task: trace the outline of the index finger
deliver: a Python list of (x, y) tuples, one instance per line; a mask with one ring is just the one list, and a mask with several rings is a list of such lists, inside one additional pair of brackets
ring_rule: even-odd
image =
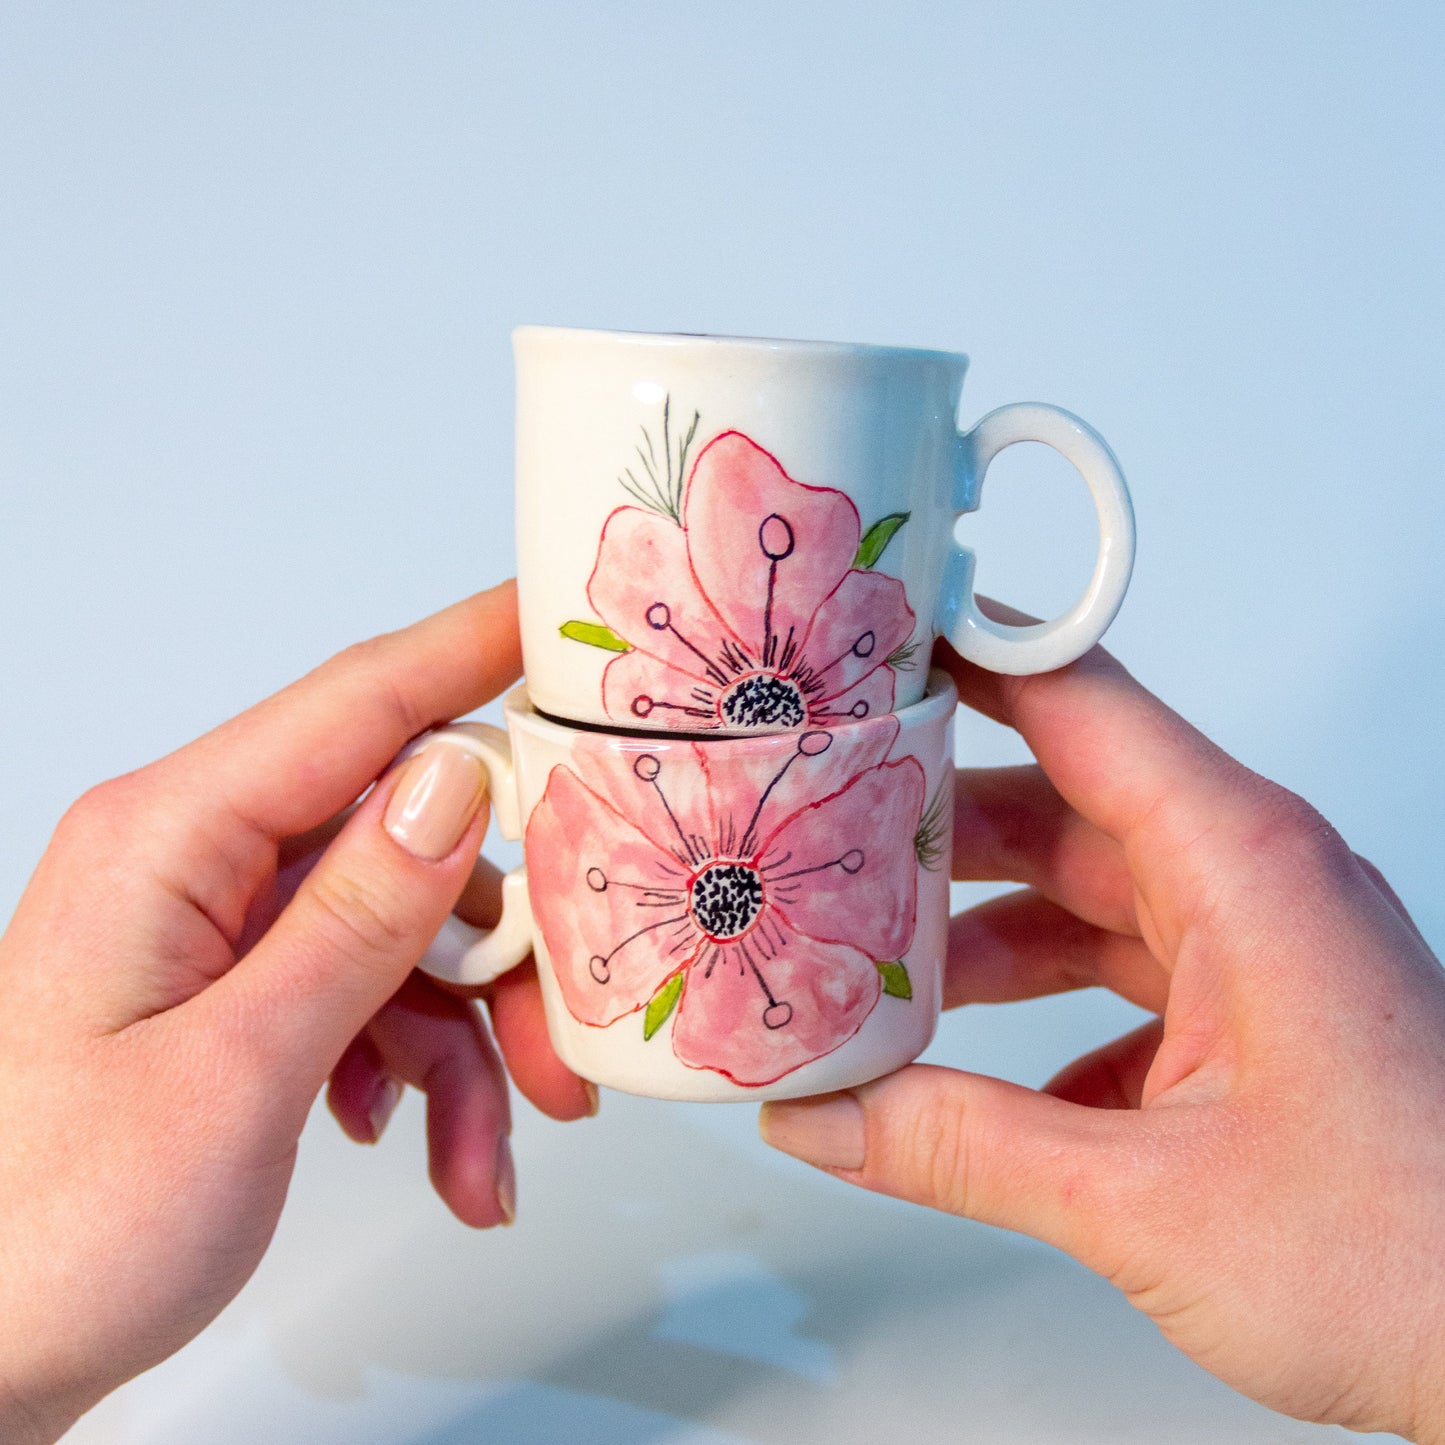
[[(961, 659), (945, 642), (939, 642), (934, 661), (953, 675), (962, 702), (1019, 732), (1061, 795), (1084, 817), (1122, 843), (1171, 798), (1193, 811), (1205, 803), (1214, 803), (1252, 774), (1135, 680), (1117, 660), (1097, 645), (1074, 663), (1049, 673), (1013, 676), (994, 673)], [(1002, 621), (1025, 621), (1024, 615), (993, 603), (988, 610)]]
[[(1344, 973), (1358, 974), (1358, 954), (1339, 942), (1377, 927), (1383, 899), (1338, 833), (1303, 800), (1236, 761), (1145, 689), (1112, 657), (1097, 647), (1076, 662), (1049, 674), (1003, 677), (977, 668), (941, 647), (936, 660), (953, 674), (962, 700), (1020, 733), (1067, 804), (1120, 844), (1135, 892), (1135, 911), (1145, 943), (1167, 970), (1183, 959), (1180, 949), (1190, 937), (1207, 945), (1188, 954), (1190, 960), (1234, 971), (1258, 1006), (1261, 988), (1274, 987), (1284, 1009), (1297, 1008), (1304, 969), (1316, 990), (1323, 959), (1337, 958)], [(1209, 967), (1195, 973), (1197, 998), (1213, 996), (1215, 980)], [(1286, 968), (1286, 953), (1301, 966)]]
[(468, 712), (492, 699), (520, 676), (521, 662), (514, 583), (510, 580), (402, 629), (353, 645), (287, 687), (168, 757), (162, 766), (204, 784), (185, 793), (225, 807), (253, 831), (277, 841), (320, 826), (358, 797), (408, 740), (432, 726)]
[[(1288, 795), (1244, 767), (1143, 687), (1110, 655), (1098, 646), (1072, 664), (1047, 674), (1003, 676), (966, 662), (941, 642), (934, 660), (953, 675), (963, 702), (1019, 732), (1067, 805), (1122, 846), (1135, 881), (1151, 893), (1153, 884), (1181, 882), (1176, 865), (1185, 864), (1199, 875), (1211, 867), (1222, 846), (1236, 852), (1241, 839), (1266, 826)], [(991, 614), (1010, 622), (1030, 620), (1012, 610), (991, 603)]]

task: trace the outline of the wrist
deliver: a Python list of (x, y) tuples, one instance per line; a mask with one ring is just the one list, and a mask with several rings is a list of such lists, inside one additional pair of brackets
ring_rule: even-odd
[(51, 1445), (62, 1437), (90, 1406), (84, 1405), (69, 1407), (58, 1400), (45, 1400), (17, 1384), (14, 1378), (5, 1372), (4, 1362), (0, 1360), (0, 1440), (7, 1445)]
[(0, 1377), (0, 1439), (15, 1445), (53, 1445), (73, 1421), (53, 1422), (46, 1419), (43, 1412), (33, 1407), (15, 1392)]
[(1441, 1398), (1438, 1387), (1432, 1381), (1417, 1388), (1417, 1397), (1411, 1427), (1403, 1433), (1418, 1445), (1445, 1445), (1445, 1399)]
[(1442, 1376), (1442, 1367), (1445, 1363), (1445, 1352), (1433, 1358), (1420, 1361), (1414, 1373), (1409, 1427), (1400, 1432), (1418, 1445), (1445, 1445), (1445, 1380)]

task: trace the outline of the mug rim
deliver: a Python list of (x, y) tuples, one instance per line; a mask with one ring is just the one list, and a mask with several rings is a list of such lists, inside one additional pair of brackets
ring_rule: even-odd
[(970, 358), (963, 352), (879, 343), (766, 337), (717, 333), (659, 332), (622, 329), (570, 327), (529, 323), (515, 327), (512, 332), (513, 348), (531, 341), (612, 341), (625, 345), (673, 347), (734, 347), (769, 352), (793, 351), (814, 355), (859, 354), (967, 366)]
[[(778, 740), (796, 736), (802, 729), (746, 734), (728, 733), (720, 735), (709, 732), (674, 733), (655, 729), (615, 729), (576, 720), (561, 719), (535, 708), (524, 680), (504, 695), (503, 712), (509, 725), (514, 722), (532, 733), (563, 743), (589, 734), (619, 744), (697, 743), (705, 747), (724, 745), (776, 745)], [(896, 718), (901, 732), (927, 724), (952, 712), (959, 702), (952, 675), (937, 667), (930, 669), (923, 697), (917, 702), (896, 711), (843, 723), (819, 731), (842, 733), (876, 724), (882, 717)]]

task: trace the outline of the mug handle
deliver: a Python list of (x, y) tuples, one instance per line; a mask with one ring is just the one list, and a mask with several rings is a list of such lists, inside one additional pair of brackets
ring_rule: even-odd
[[(506, 874), (502, 882), (502, 910), (499, 922), (493, 930), (481, 930), (450, 914), (419, 965), (425, 973), (452, 984), (485, 985), (525, 959), (532, 950), (533, 920), (528, 895), (525, 865)], [(437, 730), (418, 742), (420, 746), (443, 737), (449, 746), (461, 746), (480, 761), (488, 774), (488, 788), (493, 814), (502, 837), (510, 841), (521, 840), (523, 829), (510, 742), (505, 732), (487, 724), (464, 721)]]
[(1134, 515), (1123, 475), (1106, 441), (1085, 422), (1063, 409), (1040, 403), (1017, 403), (993, 410), (956, 441), (953, 505), (956, 518), (979, 507), (983, 480), (990, 462), (1002, 449), (1021, 441), (1039, 441), (1053, 448), (1075, 467), (1089, 487), (1099, 524), (1099, 550), (1090, 583), (1074, 606), (1055, 620), (1027, 625), (1003, 625), (984, 616), (976, 604), (973, 587), (976, 559), (972, 550), (954, 545), (947, 563), (935, 628), (962, 657), (995, 672), (1017, 675), (1049, 671), (1076, 660), (1102, 637), (1121, 605), (1132, 571), (1135, 547)]

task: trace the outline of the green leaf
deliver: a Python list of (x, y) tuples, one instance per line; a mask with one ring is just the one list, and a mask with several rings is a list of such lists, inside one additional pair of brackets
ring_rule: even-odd
[(909, 518), (911, 513), (901, 512), (888, 515), (873, 523), (863, 535), (852, 565), (857, 569), (870, 569), (877, 563), (892, 538)]
[(559, 629), (562, 636), (585, 644), (615, 652), (623, 653), (631, 650), (631, 645), (603, 624), (581, 620), (571, 620), (561, 625)]
[(881, 975), (884, 993), (889, 996), (911, 1001), (913, 995), (911, 982), (905, 965), (899, 961), (875, 961), (875, 965)]
[(652, 997), (646, 1008), (644, 1018), (644, 1041), (650, 1040), (672, 1014), (683, 991), (685, 972), (681, 969), (666, 980)]

